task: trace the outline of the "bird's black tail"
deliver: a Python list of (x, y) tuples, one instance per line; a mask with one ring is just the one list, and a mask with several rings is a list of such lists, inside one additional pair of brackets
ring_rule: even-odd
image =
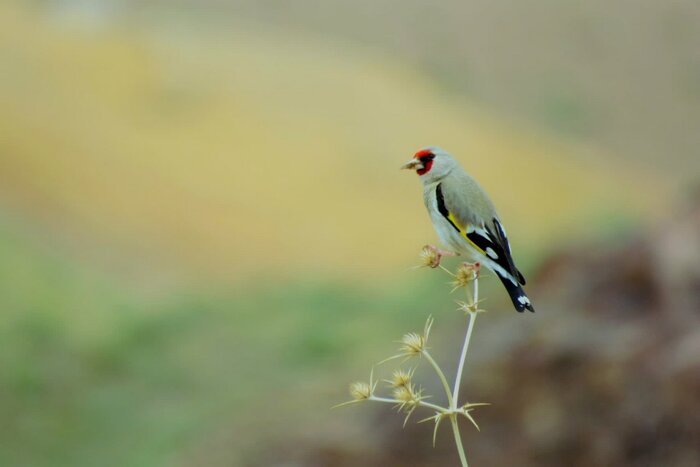
[(526, 309), (532, 312), (535, 311), (530, 301), (521, 285), (516, 285), (510, 278), (502, 276), (500, 273), (496, 272), (496, 274), (500, 279), (505, 287), (517, 311), (522, 312)]

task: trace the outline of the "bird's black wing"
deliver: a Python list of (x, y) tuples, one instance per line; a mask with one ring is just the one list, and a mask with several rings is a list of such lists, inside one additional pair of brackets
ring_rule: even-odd
[(458, 219), (446, 203), (440, 184), (436, 188), (437, 207), (442, 216), (474, 247), (483, 254), (500, 266), (504, 271), (512, 276), (513, 280), (523, 285), (525, 284), (525, 279), (515, 266), (511, 254), (510, 246), (504, 230), (499, 220), (495, 218), (489, 223), (479, 225), (473, 224), (462, 225)]

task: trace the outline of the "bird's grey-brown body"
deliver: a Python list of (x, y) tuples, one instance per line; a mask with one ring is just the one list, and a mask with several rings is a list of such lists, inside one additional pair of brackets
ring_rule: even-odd
[[(468, 225), (478, 225), (492, 223), (492, 219), (498, 219), (498, 215), (492, 202), (481, 186), (459, 166), (455, 165), (447, 176), (441, 179), (440, 183), (445, 202), (449, 210), (463, 226)], [(435, 189), (424, 185), (424, 199), (430, 195), (430, 191)]]

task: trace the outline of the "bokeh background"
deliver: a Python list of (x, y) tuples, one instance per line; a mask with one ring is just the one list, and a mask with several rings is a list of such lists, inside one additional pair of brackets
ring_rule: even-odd
[(371, 365), (394, 352), (396, 339), (434, 315), (433, 346), (438, 359), (452, 369), (464, 324), (442, 275), (414, 268), (421, 245), (436, 241), (423, 208), (418, 180), (396, 169), (419, 147), (435, 144), (450, 150), (491, 193), (506, 224), (538, 313), (518, 316), (493, 277), (482, 280), (488, 313), (478, 322), (466, 371), (464, 395), (494, 404), (475, 414), (483, 430), (462, 429), (472, 465), (570, 466), (700, 466), (700, 62), (700, 4), (695, 0), (628, 0), (578, 2), (491, 0), (260, 1), (256, 0), (4, 0), (0, 10), (0, 466), (445, 466), (458, 461), (447, 429), (431, 447), (432, 426), (402, 423), (389, 407), (366, 406), (329, 410), (347, 397), (348, 382), (367, 378)]

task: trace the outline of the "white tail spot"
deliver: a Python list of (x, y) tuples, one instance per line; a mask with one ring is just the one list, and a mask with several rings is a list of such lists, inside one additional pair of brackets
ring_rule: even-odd
[(526, 296), (520, 296), (519, 295), (518, 300), (521, 304), (526, 305), (530, 304), (530, 301), (528, 297)]

